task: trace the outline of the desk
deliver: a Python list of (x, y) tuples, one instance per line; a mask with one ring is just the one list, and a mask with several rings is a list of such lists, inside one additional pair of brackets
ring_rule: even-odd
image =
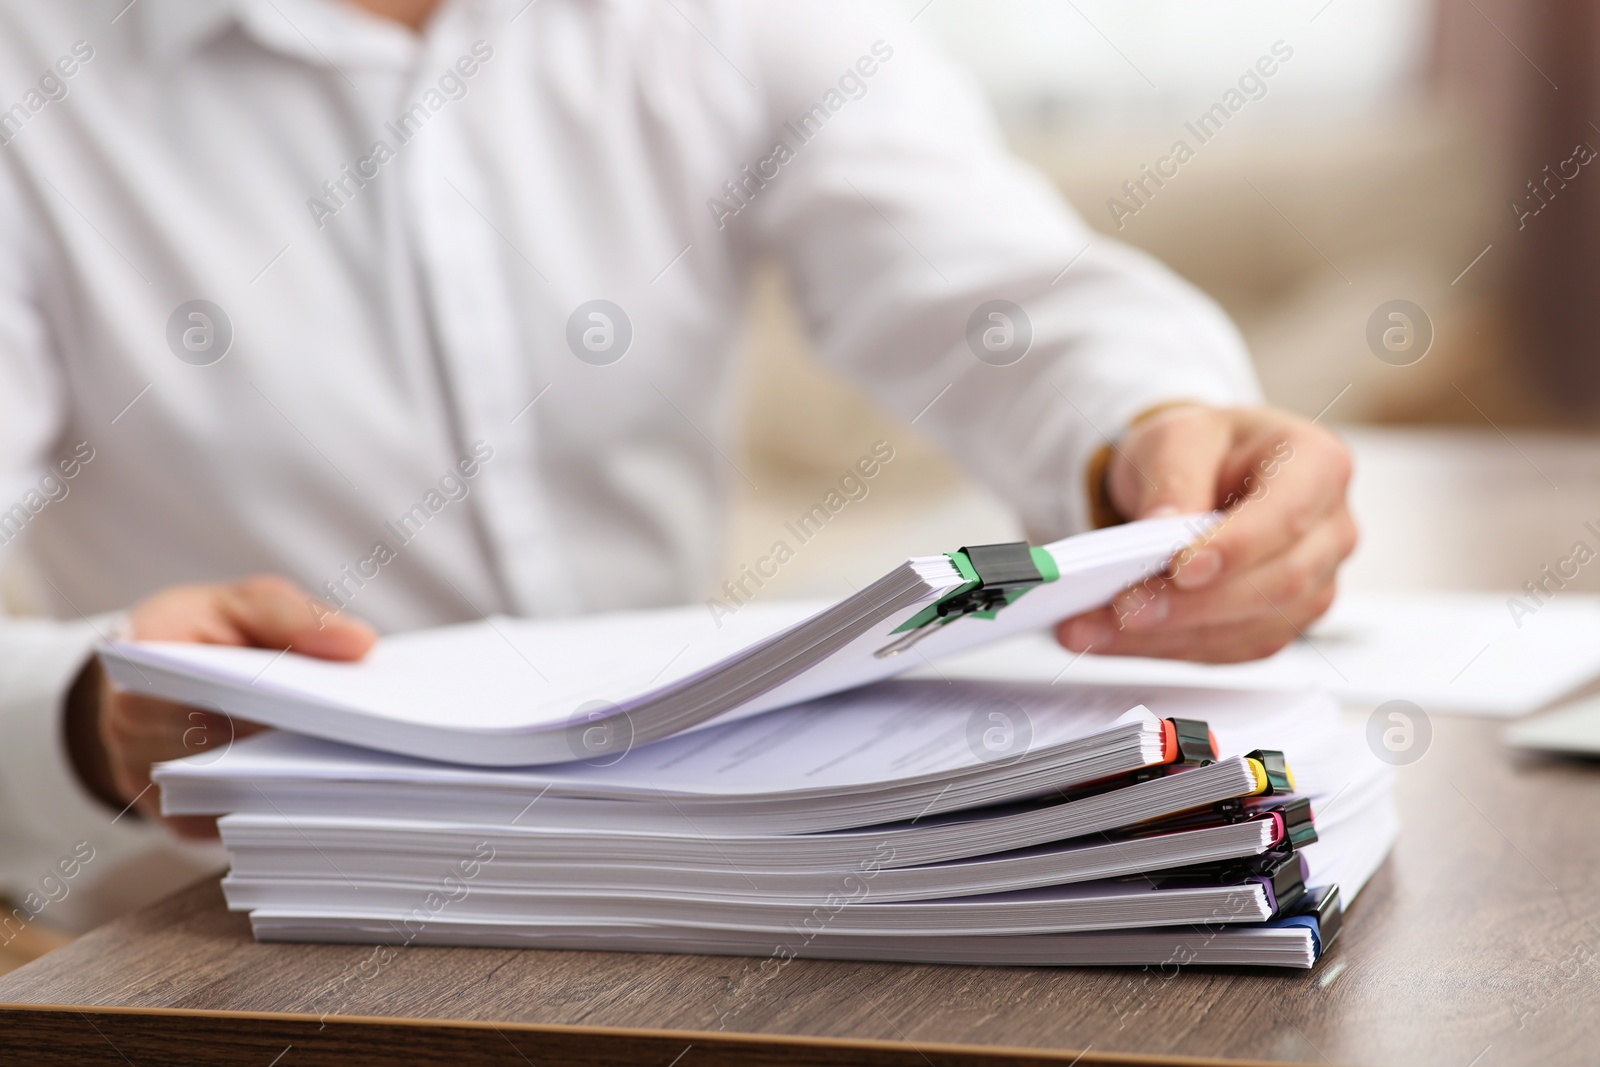
[(218, 886), (210, 881), (108, 926), (0, 980), (0, 1060), (30, 1065), (173, 1065), (239, 1063), (270, 1067), (448, 1062), (506, 1065), (800, 1065), (830, 1062), (888, 1065), (1171, 1063), (1195, 1057), (1277, 1062), (1471, 1065), (1595, 1062), (1600, 1035), (1600, 768), (1515, 754), (1497, 745), (1498, 722), (1437, 718), (1431, 747), (1419, 762), (1401, 769), (1398, 790), (1405, 830), (1396, 851), (1353, 907), (1343, 937), (1311, 974), (1190, 969), (1172, 976), (1134, 970), (981, 968), (796, 961), (764, 985), (754, 978), (757, 961), (731, 958), (408, 947), (371, 979), (353, 982), (352, 1018), (295, 1014), (373, 951), (368, 947), (254, 944), (243, 916), (225, 912)]

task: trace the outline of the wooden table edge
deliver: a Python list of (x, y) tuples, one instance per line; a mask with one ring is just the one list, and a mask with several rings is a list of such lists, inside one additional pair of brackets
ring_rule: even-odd
[(1161, 1054), (1061, 1050), (1002, 1045), (836, 1037), (758, 1032), (708, 1031), (398, 1016), (331, 1015), (325, 1017), (306, 1013), (109, 1005), (0, 1002), (0, 1025), (17, 1016), (47, 1017), (65, 1015), (177, 1020), (199, 1020), (286, 1024), (294, 1030), (389, 1031), (397, 1036), (421, 1031), (463, 1035), (475, 1032), (513, 1033), (551, 1038), (571, 1047), (588, 1040), (598, 1046), (632, 1042), (653, 1046), (689, 1047), (743, 1055), (759, 1050), (810, 1052), (826, 1056), (843, 1053), (877, 1054), (885, 1062), (929, 1062), (928, 1055), (940, 1056), (940, 1064), (1026, 1063), (1169, 1067), (1299, 1067), (1286, 1061)]

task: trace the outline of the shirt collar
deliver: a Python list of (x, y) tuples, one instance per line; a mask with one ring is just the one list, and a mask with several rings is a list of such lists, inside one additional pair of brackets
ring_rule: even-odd
[(239, 26), (258, 43), (279, 52), (291, 54), (318, 65), (388, 67), (403, 68), (415, 61), (421, 42), (407, 30), (333, 0), (140, 0), (143, 39), (153, 58), (172, 60), (205, 46), (232, 26)]
[(153, 58), (169, 60), (188, 53), (206, 43), (239, 19), (239, 0), (144, 0), (136, 10), (140, 23), (141, 43)]

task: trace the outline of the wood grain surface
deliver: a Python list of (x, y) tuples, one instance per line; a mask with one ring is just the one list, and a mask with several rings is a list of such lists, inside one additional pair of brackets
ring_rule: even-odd
[[(1404, 832), (1394, 854), (1352, 908), (1341, 941), (1311, 974), (1193, 968), (1183, 970), (987, 968), (796, 961), (765, 979), (755, 959), (518, 950), (404, 948), (370, 976), (345, 981), (372, 953), (372, 947), (256, 944), (243, 916), (227, 913), (211, 881), (107, 926), (0, 979), (0, 1062), (34, 1065), (340, 1064), (454, 1062), (554, 1065), (871, 1064), (1110, 1063), (1212, 1060), (1496, 1067), (1515, 1063), (1594, 1063), (1600, 1050), (1600, 765), (1516, 755), (1498, 745), (1499, 722), (1434, 717), (1431, 746), (1419, 761), (1398, 771)], [(317, 1014), (342, 987), (338, 1015)]]

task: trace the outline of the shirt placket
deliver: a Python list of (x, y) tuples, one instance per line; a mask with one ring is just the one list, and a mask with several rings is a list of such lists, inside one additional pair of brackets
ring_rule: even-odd
[[(493, 448), (493, 458), (482, 467), (472, 496), (513, 611), (529, 616), (573, 613), (582, 609), (582, 598), (558, 535), (548, 488), (540, 474), (537, 398), (544, 387), (518, 325), (517, 301), (529, 299), (503, 270), (506, 244), (517, 247), (517, 235), (507, 235), (494, 220), (512, 213), (496, 211), (495, 192), (514, 185), (484, 168), (503, 164), (512, 148), (504, 145), (473, 148), (474, 128), (459, 111), (473, 103), (472, 95), (493, 93), (496, 81), (482, 70), (464, 99), (447, 103), (400, 152), (402, 194), (413, 229), (421, 287), (431, 313), (439, 359), (463, 448), (481, 440)], [(407, 103), (420, 98), (477, 41), (491, 35), (475, 16), (479, 5), (468, 3), (446, 9), (446, 23), (434, 26)]]

